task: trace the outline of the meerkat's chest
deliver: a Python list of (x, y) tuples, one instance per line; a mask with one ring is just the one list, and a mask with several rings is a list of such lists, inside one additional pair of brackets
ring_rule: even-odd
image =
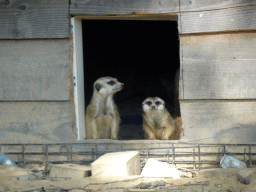
[(159, 128), (163, 126), (165, 122), (165, 119), (163, 115), (161, 114), (156, 114), (158, 113), (154, 114), (151, 114), (151, 118), (153, 122), (155, 127), (159, 127)]

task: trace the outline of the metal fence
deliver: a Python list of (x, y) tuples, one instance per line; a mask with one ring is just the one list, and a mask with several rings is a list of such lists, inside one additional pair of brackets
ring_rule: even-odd
[(130, 143), (120, 141), (115, 143), (103, 143), (105, 142), (97, 143), (98, 142), (92, 143), (69, 143), (47, 144), (0, 144), (0, 152), (4, 153), (12, 159), (13, 161), (21, 166), (31, 163), (42, 163), (47, 165), (51, 163), (66, 163), (89, 164), (101, 156), (107, 153), (112, 152), (131, 151), (135, 150), (140, 152), (141, 162), (145, 163), (148, 158), (153, 158), (177, 166), (186, 168), (192, 170), (197, 170), (209, 168), (219, 167), (219, 160), (225, 154), (233, 157), (246, 163), (248, 167), (253, 167), (256, 163), (256, 144), (215, 144), (175, 143), (162, 143), (159, 145), (147, 143), (148, 144)]

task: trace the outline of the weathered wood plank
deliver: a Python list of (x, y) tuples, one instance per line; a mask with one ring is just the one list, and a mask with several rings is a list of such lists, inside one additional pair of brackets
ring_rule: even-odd
[(72, 106), (71, 102), (0, 102), (0, 120), (1, 124), (0, 129), (0, 139), (1, 143), (38, 143), (73, 142), (76, 140), (72, 126)]
[(182, 100), (180, 105), (184, 131), (185, 137), (181, 141), (197, 142), (202, 143), (256, 143), (256, 128), (255, 130), (256, 122), (256, 100), (192, 100), (194, 101)]
[(198, 33), (226, 31), (243, 30), (256, 30), (256, 6), (247, 6), (245, 7), (238, 7), (226, 9), (216, 10), (211, 11), (189, 12), (180, 13), (178, 21), (179, 23), (179, 33), (181, 34)]
[(182, 80), (183, 90), (183, 95), (181, 95), (182, 99), (246, 99), (251, 99), (256, 98), (256, 60), (247, 60), (241, 61), (213, 61), (201, 62), (183, 63), (183, 76)]
[(177, 12), (179, 9), (179, 0), (174, 0), (170, 1), (162, 0), (158, 1), (150, 0), (151, 1), (145, 0), (113, 0), (109, 1), (95, 0), (71, 0), (70, 10), (70, 14), (73, 15), (105, 15), (110, 14), (114, 15), (119, 14), (131, 14), (135, 12), (148, 13), (168, 13)]
[(69, 67), (70, 63), (69, 58), (70, 48), (71, 44), (69, 40), (60, 39), (58, 40), (4, 40), (0, 41), (0, 94), (0, 100), (69, 100), (69, 81), (70, 71)]
[(230, 34), (225, 34), (190, 36), (180, 36), (181, 75), (180, 90), (182, 99), (233, 99), (252, 98), (256, 98), (255, 88), (256, 82), (256, 74), (255, 76), (256, 69), (255, 65), (256, 61), (255, 49), (256, 37), (256, 33), (241, 33), (237, 34), (234, 33)]
[(114, 0), (110, 1), (92, 0), (71, 0), (70, 13), (73, 15), (91, 15), (122, 14), (131, 14), (135, 12), (148, 13), (175, 13), (187, 11), (201, 11), (219, 9), (235, 7), (247, 6), (256, 5), (256, 1), (246, 0), (222, 1), (189, 0), (185, 0), (179, 1), (181, 0), (169, 1), (164, 0), (158, 1), (148, 1), (142, 0), (138, 1), (134, 0)]
[(44, 1), (26, 0), (0, 0), (0, 39), (17, 39), (40, 38), (64, 38), (69, 37), (69, 0), (60, 0), (50, 1), (42, 0)]
[(209, 10), (220, 9), (236, 7), (247, 6), (256, 5), (256, 1), (248, 0), (241, 0), (225, 1), (219, 0), (215, 1), (209, 0), (180, 0), (180, 11), (184, 12), (185, 11), (202, 11)]
[(256, 33), (255, 32), (251, 33), (238, 33), (224, 34), (204, 35), (180, 36), (180, 52), (182, 53), (181, 62), (190, 62), (213, 61), (226, 61), (249, 60), (256, 60)]

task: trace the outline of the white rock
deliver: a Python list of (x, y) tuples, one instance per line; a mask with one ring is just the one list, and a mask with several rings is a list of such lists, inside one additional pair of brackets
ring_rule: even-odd
[(137, 151), (129, 151), (125, 152), (118, 152), (108, 153), (102, 156), (91, 164), (92, 170), (92, 176), (125, 176), (136, 175), (140, 175), (141, 171), (140, 159), (139, 152)]
[(166, 163), (164, 163), (154, 159), (148, 159), (143, 170), (141, 174), (141, 176), (150, 177), (167, 177), (180, 178), (180, 176), (182, 173), (175, 168), (174, 168), (170, 166)]

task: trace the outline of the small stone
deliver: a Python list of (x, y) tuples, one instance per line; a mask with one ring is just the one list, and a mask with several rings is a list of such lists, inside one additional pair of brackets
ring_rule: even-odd
[(164, 186), (166, 185), (165, 181), (161, 180), (159, 181), (155, 181), (152, 185), (153, 187)]
[(152, 185), (150, 182), (146, 183), (143, 182), (139, 184), (139, 186), (138, 184), (136, 188), (143, 189), (147, 189), (151, 187)]

